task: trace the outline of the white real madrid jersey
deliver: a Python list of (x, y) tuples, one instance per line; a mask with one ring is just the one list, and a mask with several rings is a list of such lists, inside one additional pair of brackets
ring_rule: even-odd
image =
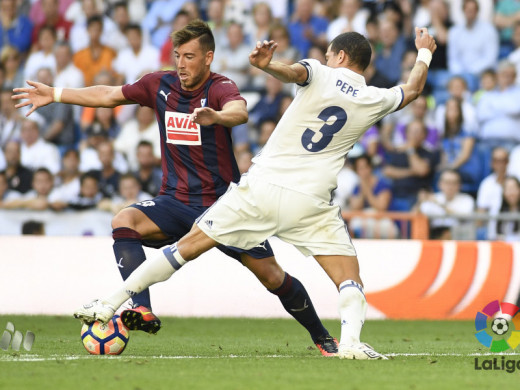
[(331, 198), (331, 193), (336, 187), (338, 173), (344, 164), (345, 157), (364, 132), (384, 116), (398, 108), (404, 98), (401, 87), (386, 89), (367, 86), (363, 76), (345, 68), (330, 68), (313, 59), (300, 61), (308, 70), (308, 79), (303, 85), (298, 86), (295, 98), (277, 125), (273, 133), (262, 150), (253, 160), (254, 165), (250, 170), (251, 175), (260, 175), (270, 183), (318, 197), (328, 202)]

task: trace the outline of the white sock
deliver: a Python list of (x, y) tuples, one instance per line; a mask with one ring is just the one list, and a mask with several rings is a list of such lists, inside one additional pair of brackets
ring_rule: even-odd
[(339, 291), (339, 311), (341, 322), (341, 333), (340, 344), (350, 346), (360, 342), (360, 335), (366, 315), (367, 305), (362, 286), (353, 280), (346, 280), (340, 284)]
[(177, 242), (161, 251), (155, 258), (148, 259), (140, 266), (126, 279), (121, 287), (109, 297), (103, 301), (113, 306), (116, 311), (126, 300), (141, 292), (153, 284), (167, 280), (173, 273), (181, 268), (186, 262), (177, 249)]

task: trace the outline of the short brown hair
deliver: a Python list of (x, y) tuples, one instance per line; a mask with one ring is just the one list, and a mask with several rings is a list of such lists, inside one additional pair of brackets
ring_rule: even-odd
[(210, 28), (207, 23), (199, 19), (195, 19), (183, 28), (182, 29), (172, 33), (172, 38), (173, 46), (177, 47), (187, 43), (197, 38), (201, 47), (204, 52), (215, 51), (215, 42), (214, 37)]

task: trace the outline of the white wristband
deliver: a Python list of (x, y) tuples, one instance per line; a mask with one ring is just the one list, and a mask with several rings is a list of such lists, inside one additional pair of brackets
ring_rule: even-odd
[(425, 48), (420, 48), (418, 51), (418, 53), (416, 61), (420, 61), (424, 62), (428, 68), (432, 59), (432, 53), (429, 49)]
[(63, 90), (63, 88), (58, 87), (54, 87), (54, 102), (60, 103), (61, 101), (61, 97)]

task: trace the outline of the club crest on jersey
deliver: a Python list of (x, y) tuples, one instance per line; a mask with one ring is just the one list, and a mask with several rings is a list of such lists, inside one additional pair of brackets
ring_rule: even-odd
[(200, 125), (189, 120), (191, 114), (180, 113), (167, 111), (165, 114), (166, 142), (171, 144), (188, 145), (201, 145)]
[(202, 98), (204, 99), (201, 99), (201, 107), (205, 107), (206, 103), (206, 98)]

